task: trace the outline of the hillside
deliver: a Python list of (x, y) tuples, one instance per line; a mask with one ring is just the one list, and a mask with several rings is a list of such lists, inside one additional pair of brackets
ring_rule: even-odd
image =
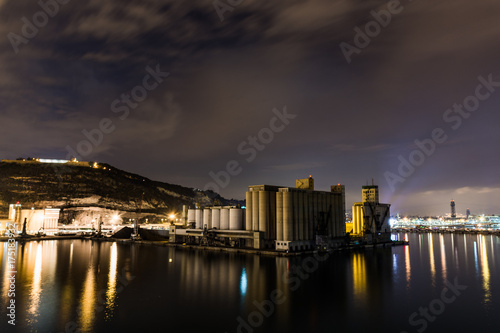
[(223, 205), (236, 204), (240, 202), (227, 200), (210, 191), (202, 191), (187, 187), (154, 181), (147, 178), (118, 169), (106, 164), (100, 164), (96, 167), (90, 167), (94, 163), (86, 164), (81, 163), (67, 164), (43, 163), (32, 161), (24, 161), (14, 162), (5, 160), (0, 163), (0, 216), (6, 216), (8, 211), (8, 204), (19, 202), (25, 207), (42, 208), (48, 206), (56, 208), (81, 207), (92, 206), (129, 211), (138, 211), (163, 214), (172, 209), (179, 210), (183, 204), (192, 205), (199, 201), (202, 205), (210, 205), (215, 200), (219, 200)]

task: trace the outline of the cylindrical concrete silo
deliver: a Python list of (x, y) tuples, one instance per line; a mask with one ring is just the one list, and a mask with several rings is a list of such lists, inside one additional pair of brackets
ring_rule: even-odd
[(320, 217), (319, 214), (320, 210), (319, 205), (320, 200), (319, 198), (319, 194), (318, 192), (314, 192), (313, 195), (313, 208), (314, 214), (313, 225), (313, 229), (316, 235), (317, 231), (317, 228)]
[(338, 213), (336, 209), (335, 201), (336, 199), (334, 194), (329, 192), (328, 196), (329, 206), (330, 211), (331, 209), (330, 226), (331, 231), (330, 233), (332, 237), (336, 237), (338, 232), (337, 228), (337, 224), (336, 222), (338, 217)]
[(220, 213), (221, 209), (219, 208), (213, 208), (212, 211), (212, 228), (220, 229)]
[(357, 232), (358, 234), (362, 234), (364, 232), (363, 227), (364, 229), (364, 218), (362, 208), (363, 207), (359, 205), (356, 207), (357, 215)]
[(299, 216), (298, 207), (298, 197), (299, 193), (297, 192), (292, 192), (293, 204), (293, 218), (292, 222), (293, 228), (293, 236), (292, 240), (294, 240), (294, 241), (299, 239), (298, 236), (299, 224), (298, 220)]
[(303, 217), (304, 211), (303, 207), (304, 203), (304, 195), (303, 191), (301, 191), (297, 193), (298, 198), (297, 203), (298, 201), (298, 216), (297, 220), (298, 228), (297, 240), (304, 240), (304, 229), (303, 231), (304, 225), (304, 215)]
[(196, 210), (194, 209), (188, 209), (187, 217), (187, 221), (190, 228), (193, 226), (193, 223), (196, 224)]
[(325, 214), (325, 223), (326, 221), (326, 214), (328, 213), (327, 200), (327, 195), (323, 192), (321, 192), (321, 200), (322, 210)]
[(242, 230), (243, 218), (243, 210), (239, 208), (231, 208), (229, 211), (229, 229), (232, 230)]
[(345, 236), (346, 227), (345, 222), (346, 222), (345, 209), (343, 200), (342, 195), (338, 195), (338, 199), (339, 201), (338, 205), (340, 212), (339, 211), (340, 221), (340, 234), (341, 236)]
[(356, 234), (361, 234), (363, 230), (362, 231), (363, 225), (363, 221), (362, 206), (358, 205), (354, 205), (353, 208), (353, 233)]
[(339, 225), (339, 236), (341, 237), (345, 236), (346, 228), (345, 221), (346, 223), (345, 216), (345, 203), (342, 194), (338, 194), (340, 195), (337, 195), (338, 201), (337, 205), (339, 212), (339, 220), (340, 218)]
[(353, 234), (357, 234), (357, 212), (356, 207), (354, 204), (352, 207), (352, 218), (353, 228), (352, 232)]
[(303, 220), (304, 225), (303, 226), (304, 240), (309, 240), (309, 228), (308, 224), (309, 220), (309, 215), (308, 208), (309, 210), (308, 198), (308, 191), (305, 191), (303, 194), (303, 216), (304, 222)]
[(328, 211), (326, 205), (327, 207), (326, 198), (326, 194), (325, 196), (324, 192), (320, 192), (320, 209), (323, 213), (323, 218), (322, 220), (327, 230), (326, 235), (329, 235), (327, 215)]
[(276, 240), (279, 241), (283, 241), (283, 192), (277, 192), (276, 195), (276, 218), (277, 216), (276, 225)]
[(308, 198), (308, 213), (309, 219), (308, 223), (309, 237), (310, 240), (313, 240), (314, 238), (315, 233), (313, 221), (314, 221), (314, 217), (313, 198), (313, 193), (311, 192), (307, 194)]
[(203, 210), (201, 209), (196, 209), (195, 213), (196, 223), (196, 228), (198, 229), (202, 229), (203, 227)]
[(269, 196), (269, 192), (267, 191), (259, 191), (259, 230), (260, 232), (264, 232), (265, 234), (264, 238), (267, 239), (268, 237), (268, 218)]
[(269, 229), (268, 227), (269, 232), (268, 239), (272, 240), (276, 240), (276, 196), (275, 192), (269, 192), (269, 204), (270, 202), (269, 209), (269, 218), (268, 223)]
[(245, 228), (247, 231), (251, 231), (252, 229), (252, 225), (253, 221), (252, 216), (252, 211), (253, 207), (252, 200), (252, 192), (248, 191), (246, 193), (246, 211)]
[(362, 234), (364, 231), (364, 219), (362, 207), (363, 206), (360, 205), (356, 206), (357, 216), (357, 232), (358, 234)]
[(292, 241), (293, 239), (293, 198), (291, 192), (285, 191), (287, 192), (283, 192), (283, 241)]
[(252, 230), (255, 231), (259, 231), (259, 191), (252, 191)]
[(205, 225), (207, 225), (207, 228), (210, 229), (212, 228), (212, 213), (211, 209), (207, 208), (206, 207), (203, 211), (203, 220)]
[(223, 208), (221, 209), (220, 218), (220, 229), (223, 230), (228, 230), (229, 228), (229, 209), (227, 208)]

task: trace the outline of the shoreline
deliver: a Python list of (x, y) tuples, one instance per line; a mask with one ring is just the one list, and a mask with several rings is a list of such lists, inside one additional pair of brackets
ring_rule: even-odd
[(481, 235), (485, 235), (500, 236), (500, 230), (488, 230), (466, 229), (426, 229), (428, 228), (422, 229), (414, 227), (412, 228), (396, 228), (392, 229), (391, 233), (402, 233), (406, 232), (417, 233), (428, 233), (451, 234), (464, 234)]
[[(244, 248), (222, 247), (214, 247), (190, 244), (172, 243), (165, 241), (160, 241), (138, 240), (112, 238), (110, 237), (100, 238), (88, 236), (76, 236), (48, 236), (38, 237), (36, 236), (23, 238), (17, 237), (15, 238), (16, 242), (25, 242), (51, 240), (70, 240), (74, 239), (87, 240), (98, 242), (112, 242), (134, 244), (159, 246), (164, 247), (172, 247), (178, 249), (200, 250), (204, 251), (233, 253), (246, 254), (251, 254), (280, 257), (285, 257), (298, 256), (317, 253), (318, 250), (301, 251), (293, 252), (286, 252), (269, 249), (256, 249)], [(338, 247), (338, 248), (325, 250), (325, 252), (330, 252), (346, 250), (353, 250), (368, 249), (406, 245), (410, 243), (406, 241), (391, 241), (391, 242), (371, 244), (351, 244)], [(4, 242), (8, 241), (9, 237), (0, 237), (0, 242)]]

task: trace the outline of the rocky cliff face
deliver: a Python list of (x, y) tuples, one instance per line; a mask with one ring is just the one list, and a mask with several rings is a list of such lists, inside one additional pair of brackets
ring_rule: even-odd
[(236, 204), (241, 202), (227, 200), (210, 191), (201, 191), (177, 185), (159, 182), (134, 174), (123, 171), (106, 164), (100, 164), (95, 168), (92, 162), (88, 165), (53, 164), (30, 161), (9, 162), (4, 161), (0, 163), (0, 216), (6, 216), (9, 204), (19, 202), (25, 207), (43, 208), (50, 205), (54, 208), (87, 207), (92, 206), (134, 212), (139, 210), (156, 214), (165, 214), (169, 210), (179, 210), (183, 204), (192, 205), (199, 202), (205, 205), (213, 204), (214, 200), (219, 200), (223, 205)]

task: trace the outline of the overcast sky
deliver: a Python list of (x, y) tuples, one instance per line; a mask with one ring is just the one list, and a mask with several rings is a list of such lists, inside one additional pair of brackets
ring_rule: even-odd
[[(225, 1), (199, 0), (180, 1), (158, 0), (142, 1), (102, 0), (46, 2), (45, 10), (34, 0), (0, 0), (0, 158), (25, 156), (66, 158), (72, 150), (83, 160), (101, 161), (153, 179), (202, 189), (216, 187), (223, 196), (243, 199), (248, 185), (263, 184), (294, 186), (296, 178), (314, 177), (317, 190), (329, 190), (331, 184), (346, 184), (348, 208), (361, 199), (361, 186), (373, 181), (380, 186), (381, 200), (392, 204), (392, 213), (439, 214), (449, 213), (449, 201), (454, 198), (458, 213), (500, 213), (500, 65), (500, 2), (491, 0), (451, 0), (441, 1), (419, 0), (397, 2), (357, 0), (292, 0), (279, 2), (259, 0)], [(210, 175), (219, 175), (219, 184)]]

